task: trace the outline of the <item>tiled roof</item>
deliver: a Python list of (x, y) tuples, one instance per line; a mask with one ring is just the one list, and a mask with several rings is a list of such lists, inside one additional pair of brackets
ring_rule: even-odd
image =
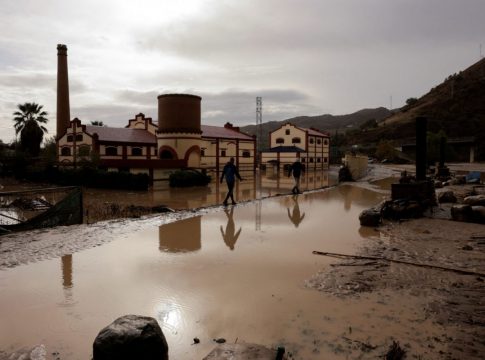
[(156, 137), (144, 129), (118, 128), (102, 126), (98, 126), (86, 125), (86, 132), (92, 135), (97, 132), (100, 141), (124, 142), (125, 143), (137, 143), (156, 144)]
[(307, 132), (309, 134), (307, 135), (320, 136), (327, 136), (328, 138), (328, 134), (317, 130), (316, 129), (308, 128), (300, 128), (303, 130)]
[(206, 125), (201, 125), (202, 137), (224, 138), (229, 139), (254, 140), (252, 139), (254, 138), (250, 136), (232, 129), (227, 128), (223, 127)]

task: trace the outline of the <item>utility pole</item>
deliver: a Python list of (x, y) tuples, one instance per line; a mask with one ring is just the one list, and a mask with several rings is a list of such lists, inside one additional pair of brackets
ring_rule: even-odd
[[(262, 97), (256, 97), (256, 115), (257, 135), (257, 153), (261, 155), (262, 147)], [(258, 164), (260, 163), (260, 156), (257, 158), (259, 159)]]
[(261, 198), (262, 194), (261, 172), (262, 152), (262, 138), (263, 134), (262, 127), (262, 97), (256, 97), (256, 114), (257, 136), (257, 150), (256, 154), (258, 161), (258, 165), (259, 171), (255, 174), (256, 190), (255, 188), (257, 201), (256, 202), (256, 216), (255, 227), (257, 231), (261, 231), (262, 202)]

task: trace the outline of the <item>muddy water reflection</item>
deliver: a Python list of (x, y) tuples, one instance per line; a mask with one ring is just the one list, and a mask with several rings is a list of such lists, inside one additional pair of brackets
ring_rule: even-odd
[[(274, 345), (282, 343), (297, 351), (300, 359), (321, 359), (324, 353), (345, 359), (345, 354), (336, 354), (328, 344), (351, 324), (358, 324), (355, 331), (373, 331), (356, 308), (349, 315), (346, 302), (305, 288), (304, 281), (333, 261), (312, 255), (312, 250), (354, 253), (362, 240), (357, 214), (364, 208), (380, 201), (382, 196), (365, 189), (344, 186), (323, 192), (269, 199), (161, 226), (156, 225), (126, 234), (117, 241), (57, 259), (17, 267), (0, 272), (0, 349), (7, 351), (43, 342), (50, 351), (60, 351), (62, 359), (89, 359), (92, 342), (99, 330), (120, 315), (132, 313), (153, 316), (160, 322), (169, 343), (171, 359), (200, 359), (212, 349), (212, 338), (223, 337), (232, 342), (236, 340)], [(201, 338), (201, 345), (191, 346), (193, 337)], [(320, 341), (319, 354), (314, 352), (314, 341)]]

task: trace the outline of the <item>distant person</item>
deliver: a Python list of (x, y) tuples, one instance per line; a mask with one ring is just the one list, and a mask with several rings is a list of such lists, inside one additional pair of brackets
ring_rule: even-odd
[(295, 162), (290, 166), (288, 176), (289, 178), (293, 173), (294, 181), (294, 186), (292, 190), (293, 195), (294, 194), (301, 194), (300, 187), (300, 179), (301, 175), (304, 171), (304, 167), (299, 158), (297, 158)]
[(222, 183), (225, 176), (228, 189), (228, 191), (223, 203), (226, 207), (228, 204), (228, 199), (231, 198), (232, 204), (235, 205), (236, 203), (234, 199), (233, 193), (236, 177), (241, 181), (242, 181), (237, 168), (234, 164), (234, 159), (235, 158), (231, 157), (229, 162), (224, 166), (220, 179), (220, 183)]
[(236, 243), (242, 229), (240, 228), (236, 233), (235, 228), (235, 224), (233, 219), (233, 215), (234, 207), (231, 207), (231, 210), (224, 209), (224, 211), (227, 217), (228, 221), (226, 226), (225, 233), (221, 224), (220, 229), (220, 230), (225, 243), (231, 249), (229, 250), (234, 250), (235, 243)]

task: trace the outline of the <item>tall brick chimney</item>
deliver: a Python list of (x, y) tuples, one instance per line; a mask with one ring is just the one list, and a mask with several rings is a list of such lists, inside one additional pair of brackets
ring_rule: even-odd
[(69, 86), (68, 77), (67, 52), (67, 46), (59, 43), (57, 46), (58, 53), (57, 54), (58, 58), (57, 77), (57, 127), (56, 138), (58, 139), (63, 136), (69, 126), (70, 120)]

